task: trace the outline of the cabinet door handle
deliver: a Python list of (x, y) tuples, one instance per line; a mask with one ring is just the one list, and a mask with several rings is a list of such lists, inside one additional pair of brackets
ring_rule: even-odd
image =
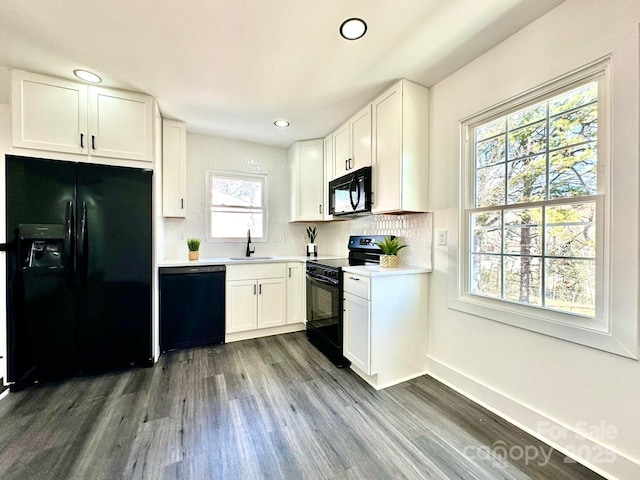
[(257, 291), (256, 290), (256, 286), (254, 283), (253, 288), (254, 286), (253, 290), (254, 288), (254, 295), (256, 295)]
[(184, 209), (184, 200), (185, 199), (181, 198), (181, 209)]
[(261, 289), (262, 285), (263, 284), (259, 284), (259, 293), (261, 296), (262, 291), (261, 293), (262, 287)]
[(80, 133), (80, 144), (81, 148), (84, 148), (84, 134), (82, 133)]
[(349, 169), (348, 164), (348, 160), (349, 159), (345, 160), (345, 170), (348, 170)]
[(323, 205), (319, 204), (319, 214), (322, 214), (322, 206)]
[(95, 135), (93, 135), (91, 136), (92, 140), (92, 149), (94, 150), (96, 149), (95, 144)]
[(351, 276), (349, 276), (349, 279), (356, 281), (360, 281), (360, 278), (355, 277)]
[(288, 275), (290, 279), (292, 275), (291, 267), (289, 267), (288, 270)]
[(349, 169), (350, 169), (354, 168), (352, 166), (352, 160), (354, 159), (350, 158), (349, 157), (348, 162)]

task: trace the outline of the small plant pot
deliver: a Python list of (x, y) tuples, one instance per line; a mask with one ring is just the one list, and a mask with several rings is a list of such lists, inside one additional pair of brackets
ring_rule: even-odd
[(318, 255), (318, 247), (316, 244), (312, 243), (308, 243), (307, 246), (307, 257), (312, 257), (310, 256), (317, 257)]
[(188, 257), (190, 261), (194, 261), (199, 259), (199, 251), (189, 251), (188, 253)]
[(389, 269), (398, 267), (398, 257), (395, 255), (381, 255), (380, 260), (380, 267), (383, 268), (387, 268)]

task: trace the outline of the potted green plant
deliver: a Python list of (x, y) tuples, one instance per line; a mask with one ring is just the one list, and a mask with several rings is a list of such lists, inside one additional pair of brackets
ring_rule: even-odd
[(312, 256), (317, 257), (318, 251), (317, 246), (314, 242), (317, 235), (317, 231), (316, 226), (312, 227), (308, 226), (306, 231), (309, 241), (307, 245), (307, 255), (308, 257)]
[(191, 238), (187, 239), (187, 244), (189, 251), (189, 260), (198, 260), (199, 258), (199, 249), (201, 241), (197, 238)]
[(380, 259), (380, 268), (398, 268), (398, 260), (397, 253), (402, 249), (409, 245), (400, 244), (399, 238), (387, 236), (384, 240), (375, 242), (376, 245), (380, 248), (383, 253)]

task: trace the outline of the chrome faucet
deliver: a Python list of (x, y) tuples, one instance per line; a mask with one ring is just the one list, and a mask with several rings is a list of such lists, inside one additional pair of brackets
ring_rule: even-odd
[(251, 240), (250, 229), (248, 229), (247, 232), (247, 243), (245, 255), (246, 257), (250, 257), (252, 253), (255, 253), (255, 247), (252, 248), (251, 245)]

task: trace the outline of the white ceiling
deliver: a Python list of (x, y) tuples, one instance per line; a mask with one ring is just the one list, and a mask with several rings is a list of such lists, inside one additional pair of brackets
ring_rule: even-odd
[[(123, 0), (0, 0), (0, 67), (0, 102), (8, 103), (10, 83), (7, 69), (14, 68), (72, 79), (74, 68), (86, 68), (102, 76), (105, 86), (144, 92), (157, 98), (163, 116), (185, 120), (190, 131), (286, 147), (297, 140), (323, 137), (397, 79), (406, 78), (430, 87), (557, 5), (564, 0)], [(359, 41), (346, 41), (337, 34), (340, 22), (356, 15), (368, 22), (368, 33)], [(277, 129), (272, 122), (282, 117), (292, 123), (288, 129)]]

